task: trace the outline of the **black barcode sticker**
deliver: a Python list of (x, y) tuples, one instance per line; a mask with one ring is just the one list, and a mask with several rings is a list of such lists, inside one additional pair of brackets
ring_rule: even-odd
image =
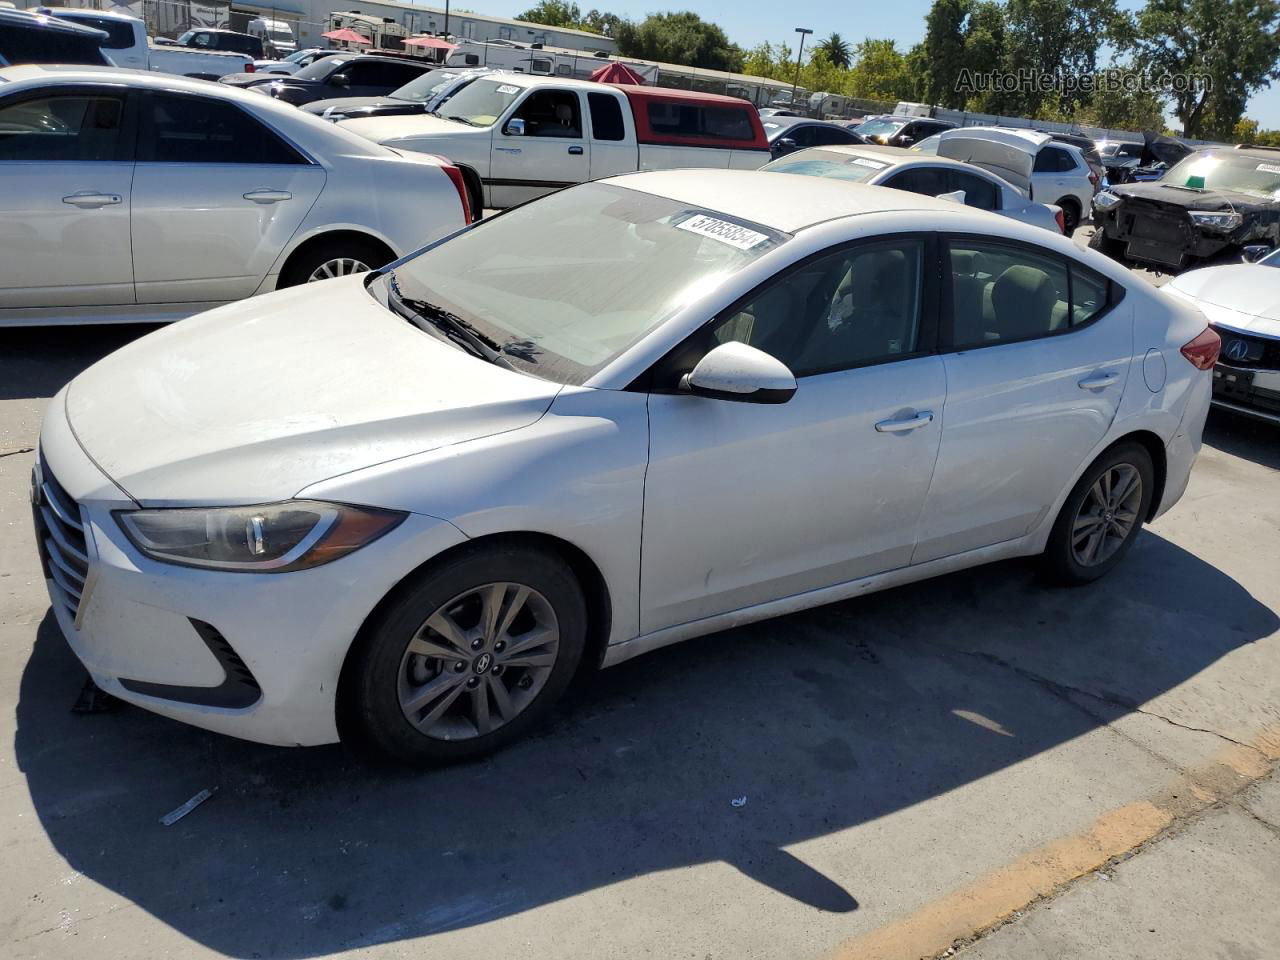
[(768, 241), (768, 236), (735, 223), (706, 215), (696, 215), (674, 225), (679, 229), (717, 240), (739, 249), (746, 250)]

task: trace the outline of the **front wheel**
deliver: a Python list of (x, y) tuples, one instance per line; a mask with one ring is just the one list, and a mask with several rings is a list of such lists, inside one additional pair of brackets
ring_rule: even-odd
[(1123, 443), (1106, 452), (1087, 469), (1067, 498), (1056, 521), (1042, 558), (1045, 573), (1054, 581), (1070, 585), (1084, 584), (1097, 580), (1116, 566), (1131, 547), (1150, 508), (1154, 489), (1154, 471), (1150, 454), (1138, 443)]
[(569, 684), (582, 657), (586, 634), (586, 607), (580, 586), (569, 567), (552, 552), (522, 547), (495, 547), (470, 550), (416, 577), (380, 615), (361, 639), (344, 674), (344, 705), (358, 735), (386, 755), (415, 764), (450, 762), (484, 755), (524, 735), (546, 717)]

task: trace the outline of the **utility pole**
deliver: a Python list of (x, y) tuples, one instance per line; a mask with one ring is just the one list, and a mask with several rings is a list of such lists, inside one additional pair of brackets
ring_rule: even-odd
[(812, 34), (813, 30), (806, 28), (795, 28), (795, 32), (800, 33), (800, 39), (799, 48), (797, 56), (797, 63), (791, 93), (791, 105), (793, 109), (796, 105), (796, 90), (801, 67), (801, 61), (805, 37), (807, 35)]
[(445, 0), (444, 36), (447, 39), (449, 35), (449, 18), (450, 0)]

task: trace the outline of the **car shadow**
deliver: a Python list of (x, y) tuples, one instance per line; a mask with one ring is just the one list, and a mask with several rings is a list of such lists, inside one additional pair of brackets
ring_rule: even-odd
[(1205, 427), (1203, 438), (1204, 443), (1218, 450), (1272, 469), (1280, 470), (1280, 425), (1255, 419), (1226, 410), (1211, 408)]
[(27, 327), (0, 329), (0, 400), (52, 397), (67, 382), (99, 359), (157, 328), (153, 323), (70, 327)]
[[(550, 729), (485, 761), (421, 773), (365, 761), (339, 746), (297, 750), (261, 746), (207, 734), (130, 707), (86, 717), (69, 712), (84, 676), (48, 614), (21, 678), (15, 748), (35, 810), (55, 849), (74, 868), (201, 944), (234, 957), (306, 958), (477, 925), (653, 872), (716, 860), (816, 911), (849, 912), (875, 891), (872, 877), (851, 889), (782, 848), (871, 821), (980, 779), (1096, 729), (1183, 682), (1238, 647), (1274, 633), (1280, 619), (1226, 574), (1148, 530), (1109, 579), (1079, 591), (1044, 588), (1024, 562), (1003, 563), (691, 641), (607, 670), (573, 699)], [(158, 818), (206, 787), (216, 795), (170, 828)]]

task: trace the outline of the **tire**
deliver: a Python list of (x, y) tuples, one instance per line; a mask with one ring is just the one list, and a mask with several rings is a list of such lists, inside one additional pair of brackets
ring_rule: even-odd
[[(414, 765), (431, 765), (467, 760), (486, 755), (522, 737), (545, 720), (574, 677), (585, 648), (587, 613), (581, 587), (567, 564), (552, 552), (528, 547), (483, 546), (460, 553), (414, 576), (361, 635), (344, 670), (341, 700), (345, 731), (387, 756)], [(485, 598), (493, 599), (494, 621), (510, 620), (507, 630), (484, 630)], [(519, 606), (522, 589), (529, 591)], [(428, 620), (442, 629), (427, 628)]]
[[(1119, 564), (1132, 545), (1150, 509), (1154, 486), (1154, 469), (1149, 452), (1137, 442), (1123, 442), (1106, 451), (1089, 466), (1066, 499), (1056, 520), (1041, 560), (1043, 572), (1050, 581), (1065, 585), (1082, 585), (1099, 579)], [(1136, 476), (1140, 485), (1137, 492), (1121, 498), (1126, 479)], [(1118, 531), (1129, 515), (1132, 519), (1122, 538)], [(1083, 527), (1078, 526), (1092, 517), (1097, 517), (1096, 523)], [(1110, 505), (1103, 506), (1109, 491), (1112, 495)]]
[[(330, 277), (315, 275), (327, 265), (332, 276), (348, 275), (379, 268), (393, 259), (387, 250), (375, 241), (353, 237), (322, 241), (293, 256), (282, 271), (278, 287), (285, 288)], [(344, 264), (340, 269), (336, 264)]]
[(1108, 237), (1102, 227), (1095, 227), (1095, 231), (1089, 242), (1089, 247), (1102, 253), (1108, 257), (1119, 262), (1123, 262), (1124, 242), (1116, 238)]
[(1069, 238), (1073, 235), (1081, 220), (1081, 211), (1077, 201), (1070, 198), (1062, 198), (1056, 203), (1063, 211), (1064, 226), (1063, 235)]

